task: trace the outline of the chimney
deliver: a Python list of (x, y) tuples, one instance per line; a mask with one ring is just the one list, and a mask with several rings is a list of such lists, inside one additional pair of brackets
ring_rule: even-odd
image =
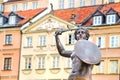
[(69, 21), (73, 24), (77, 24), (75, 22), (76, 14), (71, 14), (71, 21)]

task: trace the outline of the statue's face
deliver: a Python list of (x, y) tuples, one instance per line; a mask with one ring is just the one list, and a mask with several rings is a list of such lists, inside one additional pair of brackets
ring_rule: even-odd
[(76, 36), (77, 41), (78, 40), (83, 39), (87, 39), (87, 36), (85, 30), (81, 29), (79, 29), (78, 31), (77, 29)]
[(77, 74), (81, 67), (82, 62), (81, 61), (74, 53), (71, 57), (72, 59), (72, 72), (73, 74)]

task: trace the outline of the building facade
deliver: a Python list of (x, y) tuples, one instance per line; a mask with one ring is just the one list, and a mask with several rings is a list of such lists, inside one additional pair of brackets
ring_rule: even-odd
[(51, 4), (52, 3), (54, 7), (54, 10), (59, 9), (64, 9), (75, 8), (87, 6), (91, 6), (104, 4), (115, 3), (116, 3), (120, 2), (119, 0), (56, 0), (58, 1), (54, 0), (49, 0)]

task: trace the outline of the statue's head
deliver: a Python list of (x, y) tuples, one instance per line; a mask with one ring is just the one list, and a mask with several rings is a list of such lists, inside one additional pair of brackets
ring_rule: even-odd
[(81, 27), (77, 29), (76, 28), (74, 35), (75, 35), (75, 39), (78, 40), (83, 39), (88, 40), (90, 36), (89, 34), (89, 30), (88, 32), (87, 28)]

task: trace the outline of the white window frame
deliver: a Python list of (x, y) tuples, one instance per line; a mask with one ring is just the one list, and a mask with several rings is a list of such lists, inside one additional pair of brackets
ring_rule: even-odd
[(25, 69), (31, 69), (32, 65), (32, 58), (30, 57), (25, 57)]
[(71, 58), (67, 58), (66, 63), (66, 68), (72, 68), (72, 62)]
[(106, 19), (107, 24), (115, 24), (116, 22), (116, 14), (110, 14), (112, 15), (107, 15), (107, 19), (106, 17), (107, 21)]
[(69, 3), (70, 1), (69, 5), (70, 3), (70, 8), (74, 8), (75, 2), (74, 4), (74, 0), (70, 0)]
[(110, 47), (112, 48), (119, 47), (119, 36), (117, 35), (113, 35), (115, 36), (110, 36)]
[(32, 3), (33, 5), (33, 9), (37, 9), (38, 7), (38, 2), (34, 2)]
[(46, 46), (46, 36), (42, 35), (43, 36), (39, 36), (39, 46)]
[(105, 48), (105, 37), (103, 36), (98, 36), (96, 40), (96, 43), (99, 48)]
[(32, 37), (26, 37), (26, 46), (28, 47), (32, 47)]
[(59, 0), (59, 7), (60, 9), (64, 9), (64, 0)]
[(115, 0), (109, 0), (109, 3), (115, 2)]
[(28, 5), (29, 4), (25, 3), (23, 5), (23, 10), (27, 10), (28, 9)]
[(52, 59), (53, 63), (52, 68), (59, 68), (60, 58), (59, 56), (53, 56), (53, 61)]
[(6, 45), (11, 44), (12, 44), (12, 34), (7, 34), (6, 36), (5, 43)]
[(118, 60), (110, 60), (110, 73), (118, 73), (118, 67), (119, 69), (118, 64)]
[(38, 58), (38, 69), (45, 69), (45, 56), (41, 56), (39, 57)]
[(12, 11), (17, 11), (17, 6), (18, 5), (14, 4), (12, 6)]
[(74, 44), (75, 42), (74, 34), (68, 34), (68, 40), (67, 44)]
[(80, 7), (85, 6), (85, 0), (80, 0)]
[(9, 24), (11, 25), (16, 24), (16, 16), (14, 15), (10, 16), (9, 17)]
[(94, 16), (93, 19), (93, 25), (101, 25), (102, 23), (102, 16)]
[(90, 0), (91, 5), (96, 5), (96, 0)]
[(97, 66), (97, 73), (104, 73), (105, 65), (105, 63), (103, 59), (100, 63), (101, 64)]
[(0, 17), (0, 25), (3, 25), (3, 17)]

